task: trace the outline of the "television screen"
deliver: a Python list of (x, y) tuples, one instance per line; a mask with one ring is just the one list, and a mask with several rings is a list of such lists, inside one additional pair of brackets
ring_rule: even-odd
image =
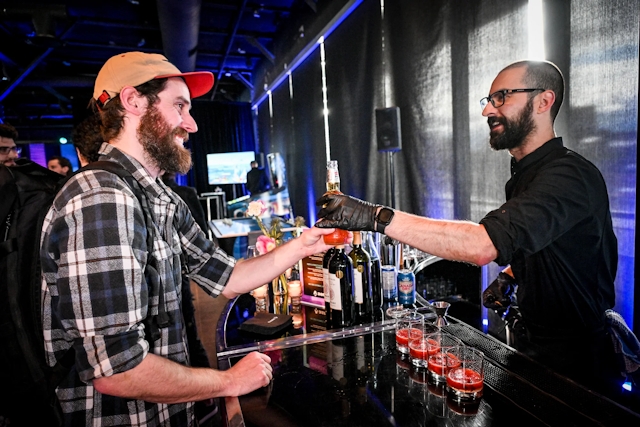
[(250, 163), (255, 160), (255, 154), (252, 150), (248, 152), (235, 152), (207, 154), (207, 164), (208, 182), (210, 185), (229, 184), (246, 184), (246, 173), (251, 169)]

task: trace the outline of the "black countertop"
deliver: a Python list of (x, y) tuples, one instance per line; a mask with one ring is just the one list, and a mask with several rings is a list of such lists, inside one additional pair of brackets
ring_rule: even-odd
[[(640, 425), (640, 415), (555, 373), (494, 338), (452, 317), (443, 329), (485, 353), (484, 396), (478, 403), (460, 406), (442, 390), (428, 383), (425, 370), (412, 367), (409, 359), (396, 352), (393, 321), (385, 321), (339, 330), (312, 332), (314, 325), (288, 329), (280, 338), (251, 335), (236, 330), (240, 323), (253, 315), (255, 308), (252, 296), (243, 295), (229, 302), (218, 326), (218, 367), (225, 370), (250, 351), (259, 351), (271, 356), (275, 376), (270, 386), (238, 399), (227, 399), (225, 404), (227, 426), (404, 426), (597, 426), (627, 426)], [(305, 321), (314, 316), (314, 307), (303, 307)]]

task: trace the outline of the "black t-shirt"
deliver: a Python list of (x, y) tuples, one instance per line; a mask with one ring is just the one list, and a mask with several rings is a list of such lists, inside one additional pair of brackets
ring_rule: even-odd
[(512, 159), (512, 176), (506, 185), (507, 202), (498, 209), (487, 214), (480, 223), (484, 225), (499, 254), (495, 261), (500, 265), (510, 264), (518, 285), (518, 304), (528, 328), (538, 334), (549, 335), (570, 333), (587, 334), (604, 326), (604, 310), (614, 307), (615, 299), (614, 281), (618, 262), (617, 240), (613, 231), (607, 190), (603, 177), (594, 165), (578, 154), (564, 147), (561, 138), (554, 138), (518, 162)]

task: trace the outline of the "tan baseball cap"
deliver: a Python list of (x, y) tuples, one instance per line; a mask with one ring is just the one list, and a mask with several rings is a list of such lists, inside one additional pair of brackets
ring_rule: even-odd
[(206, 94), (213, 87), (214, 79), (212, 72), (203, 71), (182, 73), (179, 69), (168, 61), (164, 55), (139, 52), (128, 52), (111, 57), (103, 66), (98, 74), (95, 83), (93, 97), (97, 102), (99, 107), (103, 106), (111, 99), (118, 95), (124, 87), (129, 86), (135, 87), (154, 79), (173, 77), (182, 77), (188, 86), (192, 99)]

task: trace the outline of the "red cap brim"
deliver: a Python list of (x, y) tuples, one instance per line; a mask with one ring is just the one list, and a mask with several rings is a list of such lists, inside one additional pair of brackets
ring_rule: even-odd
[(207, 71), (198, 71), (196, 72), (189, 72), (185, 73), (164, 75), (156, 76), (155, 79), (175, 77), (183, 77), (189, 89), (191, 98), (197, 98), (207, 93), (212, 89), (214, 82), (214, 77), (212, 73)]

